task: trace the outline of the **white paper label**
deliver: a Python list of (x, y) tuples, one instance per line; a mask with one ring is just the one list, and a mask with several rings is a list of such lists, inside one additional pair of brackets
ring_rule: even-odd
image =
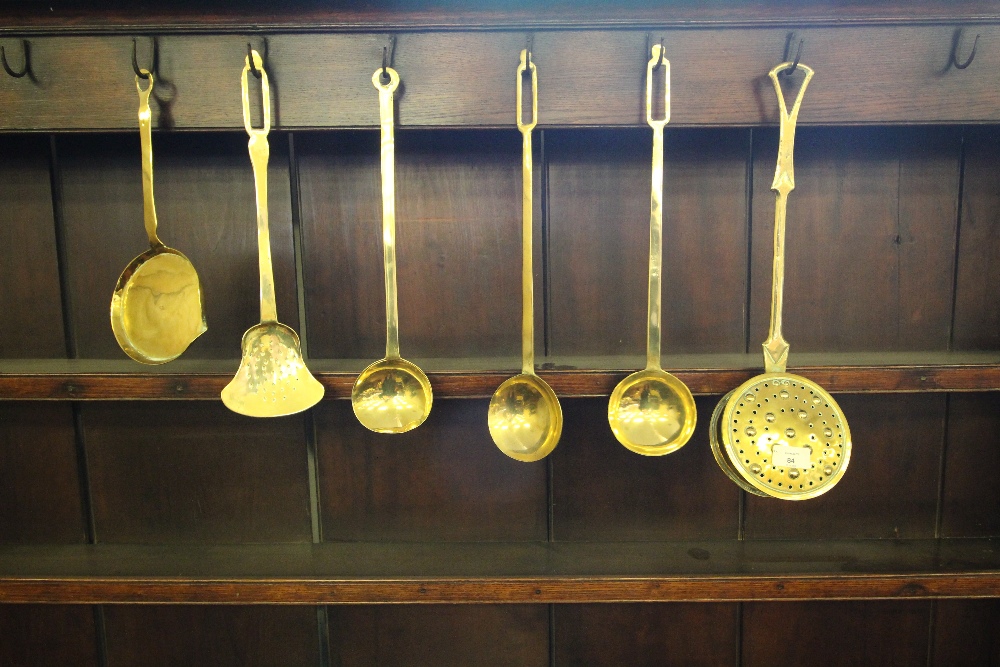
[(804, 447), (797, 447), (779, 444), (775, 444), (772, 449), (773, 461), (773, 466), (779, 468), (796, 468), (804, 470), (811, 468), (810, 457), (811, 449)]

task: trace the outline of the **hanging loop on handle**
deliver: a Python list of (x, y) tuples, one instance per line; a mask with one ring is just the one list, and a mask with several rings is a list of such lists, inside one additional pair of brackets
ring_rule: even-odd
[(793, 67), (793, 63), (785, 62), (772, 69), (769, 74), (777, 95), (780, 114), (779, 144), (775, 176), (771, 188), (776, 194), (772, 275), (772, 298), (769, 337), (763, 344), (765, 372), (782, 374), (786, 370), (789, 345), (782, 335), (783, 293), (787, 199), (789, 194), (795, 187), (793, 162), (794, 138), (798, 114), (805, 91), (814, 73), (812, 69), (800, 63), (796, 66), (804, 71), (805, 75), (790, 111), (788, 110), (778, 75)]
[[(262, 58), (256, 50), (251, 50), (246, 59), (241, 82), (244, 126), (249, 136), (260, 135), (266, 136), (270, 129), (271, 122), (270, 113), (269, 84), (267, 75), (263, 68)], [(247, 74), (255, 69), (261, 80), (263, 123), (262, 129), (253, 129), (251, 122), (251, 117)]]

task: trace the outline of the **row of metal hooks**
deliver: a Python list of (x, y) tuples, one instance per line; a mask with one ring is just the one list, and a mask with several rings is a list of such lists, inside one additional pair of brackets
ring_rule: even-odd
[[(958, 56), (963, 40), (963, 28), (958, 28), (955, 32), (949, 61), (950, 65), (962, 71), (971, 65), (976, 55), (980, 35), (976, 34), (970, 54), (963, 62)], [(30, 73), (30, 45), (27, 40), (22, 40), (23, 64), (19, 70), (13, 69), (7, 59), (5, 47), (0, 44), (0, 63), (7, 74), (15, 78), (21, 78)], [(389, 76), (385, 70), (393, 65), (396, 42), (395, 36), (390, 36), (388, 45), (383, 47), (382, 70), (383, 80)], [(801, 58), (804, 42), (804, 38), (799, 38), (791, 68), (782, 73), (789, 76), (796, 71)], [(136, 76), (144, 79), (148, 78), (147, 71), (139, 67), (137, 60), (137, 40), (133, 37), (132, 64)], [(797, 35), (794, 31), (787, 36), (784, 54), (784, 62), (790, 62), (792, 49), (795, 44)], [(533, 36), (529, 34), (526, 41), (527, 62), (530, 67), (533, 40)], [(664, 59), (663, 38), (659, 40), (660, 48), (660, 61), (656, 65), (657, 70), (662, 64)], [(256, 68), (252, 57), (250, 57), (250, 71), (255, 77), (260, 78), (260, 73)], [(646, 54), (650, 52), (651, 44), (651, 33), (646, 33)], [(252, 49), (249, 42), (247, 46), (248, 57)]]

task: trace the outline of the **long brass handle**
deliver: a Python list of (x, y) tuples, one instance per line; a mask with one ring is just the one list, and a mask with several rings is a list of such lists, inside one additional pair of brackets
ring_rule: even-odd
[(145, 90), (141, 87), (139, 75), (135, 77), (139, 100), (139, 108), (138, 115), (140, 135), (142, 168), (142, 177), (144, 212), (144, 222), (150, 244), (154, 248), (164, 246), (157, 235), (157, 229), (158, 223), (155, 208), (153, 186), (153, 170), (151, 136), (151, 115), (149, 100), (154, 84), (154, 77), (148, 70), (142, 69), (141, 73), (148, 78), (149, 84)]
[[(664, 163), (663, 159), (664, 145), (664, 128), (670, 117), (670, 62), (662, 57), (661, 46), (657, 44), (652, 46), (650, 59), (647, 65), (646, 92), (646, 121), (653, 131), (652, 176), (650, 215), (650, 241), (648, 291), (647, 370), (661, 370), (661, 284), (663, 236), (662, 221)], [(664, 119), (655, 120), (653, 116), (653, 74), (658, 62), (664, 70)]]
[(780, 113), (779, 146), (775, 176), (771, 188), (776, 194), (772, 278), (772, 298), (769, 337), (763, 344), (765, 372), (783, 373), (786, 369), (789, 345), (782, 335), (783, 294), (786, 214), (788, 194), (795, 188), (793, 162), (794, 140), (797, 118), (804, 93), (814, 73), (812, 69), (800, 63), (798, 67), (804, 70), (805, 75), (790, 112), (788, 111), (778, 78), (779, 73), (793, 67), (793, 63), (787, 62), (777, 66), (769, 72), (778, 98)]
[(261, 322), (277, 322), (277, 317), (271, 251), (269, 236), (267, 198), (267, 168), (269, 156), (269, 146), (267, 138), (270, 127), (269, 83), (259, 53), (253, 49), (252, 54), (254, 66), (260, 73), (261, 79), (264, 125), (263, 129), (254, 129), (251, 124), (248, 84), (247, 76), (250, 69), (250, 56), (246, 57), (241, 79), (243, 113), (245, 129), (250, 137), (248, 147), (255, 181), (258, 239), (258, 255), (259, 265)]
[[(522, 374), (534, 374), (533, 251), (533, 191), (532, 132), (537, 122), (537, 69), (526, 49), (520, 52), (520, 63), (517, 69), (517, 90), (516, 94), (517, 114), (517, 126), (523, 137), (522, 156)], [(532, 101), (531, 118), (528, 123), (523, 123), (523, 76), (526, 71), (530, 71)]]
[[(380, 157), (381, 169), (383, 236), (383, 251), (386, 297), (386, 322), (387, 330), (386, 359), (400, 359), (398, 335), (398, 317), (395, 242), (395, 198), (394, 175), (394, 93), (399, 83), (399, 75), (392, 67), (378, 68), (371, 79), (379, 94), (381, 147)], [(389, 78), (388, 83), (383, 83), (382, 77), (387, 74)]]

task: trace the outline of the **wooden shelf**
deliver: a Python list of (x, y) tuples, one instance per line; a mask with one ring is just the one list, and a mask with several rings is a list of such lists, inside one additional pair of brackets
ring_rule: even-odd
[(542, 603), (693, 600), (700, 601), (970, 597), (1000, 597), (1000, 539), (953, 539), (900, 541), (886, 540), (813, 542), (769, 541), (606, 543), (475, 543), (400, 544), (354, 543), (193, 546), (80, 545), (76, 546), (0, 546), (0, 602), (95, 603), (186, 603), (305, 604), (396, 602), (537, 602)]
[[(0, 360), (0, 400), (218, 400), (219, 393), (237, 371), (238, 360), (182, 360), (153, 368), (125, 360), (51, 360)], [(1000, 352), (954, 353), (802, 353), (792, 356), (797, 363), (788, 370), (806, 376), (834, 393), (875, 393), (1000, 390)], [(587, 358), (556, 357), (541, 362), (539, 373), (561, 397), (608, 396), (620, 380), (643, 365), (641, 358), (605, 357)], [(518, 372), (516, 358), (493, 359), (413, 359), (429, 376), (437, 398), (488, 398), (505, 379)], [(759, 355), (723, 354), (715, 355), (677, 355), (665, 360), (670, 370), (698, 395), (724, 394), (761, 371)], [(326, 399), (348, 399), (356, 376), (370, 360), (310, 360), (309, 367), (327, 389)]]

